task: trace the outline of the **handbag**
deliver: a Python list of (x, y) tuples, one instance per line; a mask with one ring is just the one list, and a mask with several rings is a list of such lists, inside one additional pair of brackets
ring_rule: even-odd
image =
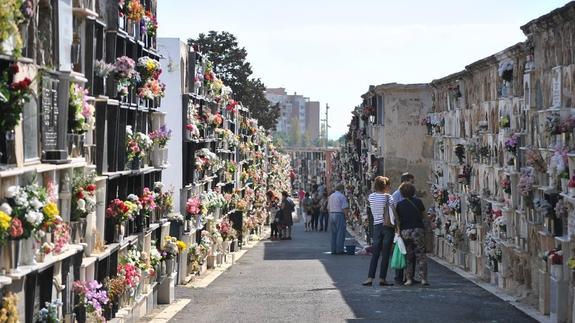
[(395, 244), (391, 261), (391, 268), (396, 269), (404, 269), (406, 266), (406, 258), (404, 254), (401, 251), (397, 243), (395, 243)]
[(433, 252), (434, 248), (434, 236), (431, 221), (415, 204), (411, 199), (406, 199), (414, 208), (420, 212), (424, 226), (424, 234), (425, 250), (428, 254), (429, 253)]

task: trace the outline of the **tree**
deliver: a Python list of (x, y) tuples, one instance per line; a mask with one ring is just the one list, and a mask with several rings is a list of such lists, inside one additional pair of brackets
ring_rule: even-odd
[(206, 53), (209, 59), (213, 64), (214, 71), (220, 77), (223, 82), (231, 88), (234, 93), (234, 98), (239, 101), (252, 112), (252, 116), (258, 120), (258, 124), (267, 129), (275, 130), (277, 119), (280, 114), (279, 105), (271, 105), (269, 101), (265, 98), (264, 92), (266, 88), (263, 82), (258, 78), (249, 78), (253, 73), (250, 63), (246, 61), (247, 53), (246, 49), (238, 45), (237, 39), (233, 34), (224, 31), (222, 32), (210, 31), (206, 34), (200, 33), (197, 39), (188, 39), (188, 45), (197, 44), (201, 52)]

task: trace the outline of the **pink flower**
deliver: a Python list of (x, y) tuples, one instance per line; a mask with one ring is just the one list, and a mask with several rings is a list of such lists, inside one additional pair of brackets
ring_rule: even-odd
[(191, 214), (193, 214), (195, 215), (200, 213), (200, 203), (201, 205), (200, 199), (196, 197), (196, 198), (189, 198), (186, 204), (186, 211)]

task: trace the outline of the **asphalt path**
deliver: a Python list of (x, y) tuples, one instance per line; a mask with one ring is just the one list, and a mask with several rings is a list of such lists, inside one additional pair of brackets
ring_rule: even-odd
[[(188, 298), (192, 301), (170, 321), (173, 322), (337, 322), (361, 320), (367, 322), (536, 322), (512, 306), (435, 262), (429, 260), (429, 286), (403, 286), (381, 287), (375, 283), (373, 287), (365, 287), (360, 284), (366, 279), (370, 256), (329, 255), (330, 232), (304, 232), (302, 223), (295, 223), (292, 241), (262, 241), (246, 253), (238, 262), (206, 288), (194, 289), (178, 286), (176, 290), (176, 298)], [(393, 281), (393, 271), (389, 270), (388, 281)]]

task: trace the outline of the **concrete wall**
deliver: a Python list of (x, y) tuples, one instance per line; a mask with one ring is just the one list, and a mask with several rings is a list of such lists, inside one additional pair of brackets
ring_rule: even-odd
[(182, 156), (183, 127), (182, 112), (182, 100), (185, 66), (187, 59), (187, 46), (184, 41), (178, 38), (158, 38), (158, 45), (159, 51), (162, 57), (160, 61), (163, 70), (162, 75), (162, 80), (166, 85), (166, 91), (165, 96), (162, 100), (162, 106), (167, 113), (165, 119), (167, 127), (172, 130), (172, 135), (171, 139), (168, 143), (169, 159), (171, 166), (164, 170), (162, 180), (167, 188), (174, 188), (174, 212), (180, 212), (180, 190), (182, 186), (183, 171), (182, 167), (183, 163)]
[(384, 168), (385, 176), (390, 178), (394, 187), (400, 184), (400, 177), (402, 173), (407, 172), (414, 174), (418, 191), (418, 195), (422, 197), (426, 205), (430, 205), (431, 199), (426, 181), (430, 170), (430, 162), (434, 156), (430, 146), (430, 139), (426, 134), (426, 129), (419, 125), (422, 116), (424, 116), (431, 110), (432, 102), (431, 88), (427, 85), (381, 85), (375, 88), (375, 93), (384, 97), (384, 140), (383, 144)]

